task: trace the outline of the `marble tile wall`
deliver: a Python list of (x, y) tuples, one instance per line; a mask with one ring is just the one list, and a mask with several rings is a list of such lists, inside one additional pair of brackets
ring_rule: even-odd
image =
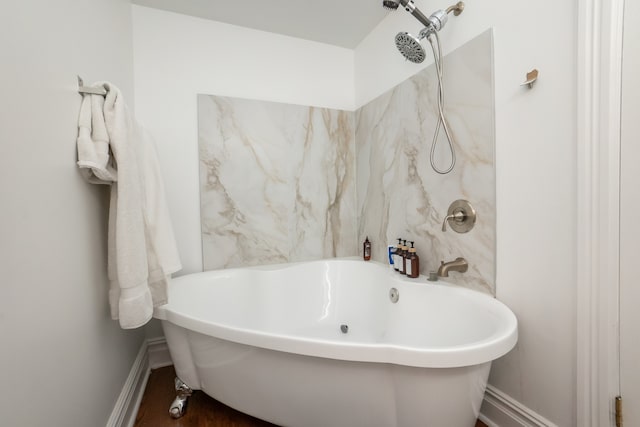
[(198, 95), (201, 215), (204, 270), (308, 260), (357, 254), (357, 233), (355, 179), (355, 118), (353, 112), (216, 96)]
[[(358, 215), (359, 221), (358, 242), (368, 236), (373, 243), (373, 259), (385, 262), (386, 246), (399, 237), (414, 241), (421, 259), (421, 273), (425, 274), (437, 269), (441, 260), (449, 261), (461, 256), (467, 259), (470, 269), (464, 274), (452, 272), (447, 280), (488, 293), (495, 293), (495, 192), (492, 34), (489, 30), (446, 56), (444, 64), (445, 111), (455, 142), (457, 164), (450, 174), (440, 175), (433, 171), (428, 160), (437, 116), (435, 66), (431, 66), (356, 111), (356, 144)], [(452, 231), (442, 232), (441, 227), (449, 205), (455, 199), (467, 199), (475, 207), (478, 217), (475, 228), (466, 234), (459, 234)], [(446, 140), (441, 130), (437, 154), (439, 168), (444, 169), (450, 163)], [(429, 43), (424, 44), (430, 54)]]
[[(461, 255), (469, 261), (469, 271), (463, 274), (452, 272), (449, 281), (489, 293), (495, 293), (495, 191), (492, 33), (488, 31), (446, 56), (444, 81), (446, 113), (455, 142), (457, 165), (451, 173), (439, 176), (429, 165), (429, 154), (437, 118), (435, 67), (431, 66), (354, 112), (207, 95), (198, 98), (202, 237), (205, 270), (355, 255), (361, 253), (363, 240), (367, 235), (373, 244), (373, 259), (386, 262), (386, 246), (401, 237), (414, 241), (421, 259), (421, 273), (437, 270), (440, 260), (450, 261)], [(441, 226), (449, 204), (457, 199), (468, 199), (478, 213), (477, 225), (469, 233), (441, 232)], [(444, 169), (448, 164), (447, 144), (441, 131), (437, 154), (438, 165)]]

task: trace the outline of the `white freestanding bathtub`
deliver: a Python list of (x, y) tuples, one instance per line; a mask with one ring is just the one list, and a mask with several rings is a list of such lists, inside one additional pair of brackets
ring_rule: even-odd
[[(409, 279), (378, 263), (355, 260), (333, 259), (302, 263), (213, 271), (184, 276), (172, 281), (169, 294), (170, 303), (155, 309), (155, 317), (161, 319), (178, 377), (193, 389), (200, 389), (216, 399), (241, 411), (282, 426), (301, 427), (390, 427), (399, 426), (444, 427), (473, 427), (479, 412), (492, 360), (508, 352), (517, 342), (517, 320), (504, 304), (485, 294), (441, 282), (427, 282), (424, 277)], [(395, 303), (389, 298), (392, 287), (400, 297)]]

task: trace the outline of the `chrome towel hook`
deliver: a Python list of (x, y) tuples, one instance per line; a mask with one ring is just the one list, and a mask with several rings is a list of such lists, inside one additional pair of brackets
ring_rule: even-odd
[(92, 87), (84, 86), (83, 79), (79, 76), (77, 76), (78, 82), (78, 92), (82, 94), (93, 94), (105, 96), (107, 92), (104, 88)]

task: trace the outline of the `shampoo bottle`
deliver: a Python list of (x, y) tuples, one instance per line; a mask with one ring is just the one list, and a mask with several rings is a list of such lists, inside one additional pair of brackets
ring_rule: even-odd
[(419, 277), (419, 258), (414, 247), (414, 242), (410, 242), (412, 247), (408, 249), (407, 266), (407, 276), (411, 278), (415, 278)]

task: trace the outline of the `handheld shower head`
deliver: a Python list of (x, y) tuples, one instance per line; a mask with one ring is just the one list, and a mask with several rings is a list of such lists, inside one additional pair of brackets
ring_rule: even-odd
[(383, 7), (387, 9), (392, 11), (397, 10), (400, 5), (404, 7), (406, 11), (410, 13), (420, 22), (425, 26), (430, 25), (428, 19), (415, 5), (414, 0), (383, 0)]
[(400, 4), (400, 0), (383, 0), (383, 7), (389, 10), (397, 10)]
[(401, 32), (396, 35), (395, 40), (396, 46), (402, 55), (408, 60), (414, 63), (421, 63), (425, 60), (426, 56), (425, 50), (421, 43), (421, 39), (417, 38), (406, 32)]

